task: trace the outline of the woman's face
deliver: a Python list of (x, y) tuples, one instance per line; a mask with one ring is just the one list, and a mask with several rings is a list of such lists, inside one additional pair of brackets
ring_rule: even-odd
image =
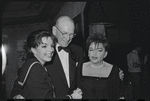
[(96, 43), (92, 42), (89, 47), (88, 53), (90, 61), (94, 64), (98, 64), (97, 65), (102, 63), (103, 59), (106, 57), (107, 53), (105, 50), (105, 49), (102, 43), (94, 44)]
[(41, 41), (42, 41), (41, 45), (40, 43), (39, 46), (35, 48), (31, 48), (32, 51), (35, 57), (43, 64), (46, 62), (51, 61), (54, 51), (54, 44), (52, 39), (50, 38), (52, 37), (42, 37)]

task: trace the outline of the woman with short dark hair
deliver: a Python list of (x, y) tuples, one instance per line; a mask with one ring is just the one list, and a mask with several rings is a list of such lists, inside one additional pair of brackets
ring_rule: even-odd
[[(54, 51), (55, 41), (55, 37), (50, 33), (46, 30), (39, 30), (31, 32), (27, 38), (27, 43), (26, 48), (30, 54), (30, 56), (26, 61), (21, 68), (19, 75), (19, 76), (15, 82), (14, 87), (11, 93), (12, 97), (15, 99), (46, 99), (55, 97), (54, 87), (49, 76), (47, 72), (47, 70), (44, 65), (47, 62), (51, 61)], [(15, 88), (16, 87), (18, 88)], [(17, 89), (19, 90), (16, 90)], [(17, 95), (18, 94), (20, 95)]]
[(105, 36), (102, 35), (97, 33), (94, 33), (88, 37), (86, 45), (87, 45), (88, 55), (90, 61), (86, 62), (83, 63), (81, 77), (80, 85), (83, 92), (83, 98), (86, 99), (118, 99), (118, 95), (121, 89), (120, 88), (120, 83), (121, 81), (119, 77), (119, 69), (118, 67), (103, 60), (107, 55), (108, 53), (109, 48), (109, 44)]

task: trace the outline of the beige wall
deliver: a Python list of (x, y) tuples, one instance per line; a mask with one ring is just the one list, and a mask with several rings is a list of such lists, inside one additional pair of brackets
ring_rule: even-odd
[(6, 73), (5, 77), (6, 75), (6, 94), (9, 99), (10, 96), (10, 92), (12, 88), (14, 80), (16, 79), (17, 75), (17, 67), (18, 69), (17, 64), (17, 40), (25, 40), (28, 34), (33, 31), (36, 30), (41, 29), (45, 29), (49, 30), (49, 24), (46, 22), (42, 23), (40, 23), (30, 24), (24, 25), (10, 26), (3, 28), (2, 29), (2, 33), (3, 35), (7, 35), (8, 37), (8, 64)]
[(57, 15), (55, 19), (56, 20), (59, 16), (64, 15), (71, 16), (69, 17), (73, 18), (79, 14), (82, 13), (86, 4), (86, 2), (68, 2), (64, 4), (64, 5), (61, 9)]

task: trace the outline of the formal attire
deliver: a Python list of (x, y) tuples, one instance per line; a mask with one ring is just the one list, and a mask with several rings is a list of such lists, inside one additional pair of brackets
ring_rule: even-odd
[(46, 67), (42, 66), (40, 62), (35, 58), (31, 58), (26, 61), (21, 69), (21, 72), (17, 80), (15, 81), (13, 89), (11, 93), (11, 95), (12, 97), (18, 94), (22, 95), (25, 99), (49, 99), (55, 96), (54, 87), (48, 74), (47, 71)]
[(138, 98), (140, 91), (140, 85), (141, 71), (141, 65), (139, 56), (137, 51), (135, 50), (134, 50), (128, 54), (127, 57), (128, 70), (129, 74), (129, 80), (133, 83), (134, 91), (133, 89), (133, 94), (134, 98)]
[(46, 65), (48, 72), (55, 87), (56, 97), (56, 98), (61, 99), (67, 99), (70, 97), (66, 96), (73, 93), (71, 92), (77, 88), (77, 68), (80, 68), (81, 61), (83, 60), (83, 55), (82, 48), (78, 46), (72, 44), (68, 46), (68, 52), (67, 52), (63, 50), (58, 50), (59, 45), (57, 43), (56, 48), (56, 50), (54, 54), (53, 58), (51, 62), (47, 63), (46, 63), (45, 67)]
[[(82, 89), (83, 93), (83, 99), (117, 99), (119, 93), (121, 88), (120, 83), (119, 75), (119, 71), (118, 67), (114, 66), (113, 66), (108, 76), (109, 77), (100, 77), (83, 75), (83, 72), (80, 79), (80, 88)], [(88, 68), (90, 66), (89, 63), (84, 63), (83, 66), (84, 67)], [(87, 74), (91, 74), (92, 70)], [(83, 69), (82, 67), (82, 71), (85, 71), (87, 70), (83, 70)], [(95, 67), (94, 69), (96, 70)], [(98, 74), (98, 71), (97, 72)], [(93, 76), (93, 73), (92, 74)]]

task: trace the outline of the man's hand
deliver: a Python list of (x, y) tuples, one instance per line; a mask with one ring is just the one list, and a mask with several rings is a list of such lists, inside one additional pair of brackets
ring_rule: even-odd
[(15, 96), (14, 95), (13, 99), (26, 99), (21, 95), (19, 94)]
[(75, 89), (71, 95), (73, 99), (82, 99), (82, 90), (78, 88), (76, 90)]
[(119, 99), (126, 99), (124, 97), (120, 97)]
[(119, 76), (122, 81), (124, 77), (124, 75), (123, 71), (119, 68)]

